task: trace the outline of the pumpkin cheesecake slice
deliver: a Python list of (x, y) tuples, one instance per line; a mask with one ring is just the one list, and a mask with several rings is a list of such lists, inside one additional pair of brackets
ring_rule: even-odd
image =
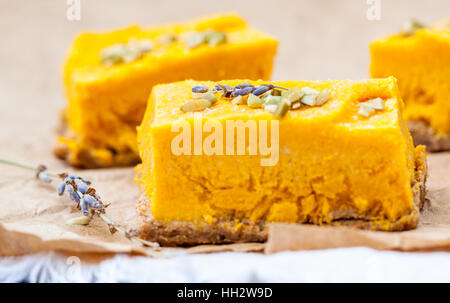
[(186, 81), (154, 86), (144, 118), (138, 130), (138, 145), (142, 162), (137, 168), (141, 197), (137, 207), (140, 231), (144, 238), (166, 245), (184, 245), (254, 241), (264, 241), (267, 236), (267, 225), (273, 222), (304, 223), (323, 225), (348, 225), (366, 229), (390, 231), (416, 228), (424, 198), (426, 167), (426, 155), (424, 146), (414, 147), (402, 116), (403, 106), (395, 78), (357, 81), (283, 81), (277, 82), (238, 80), (211, 82)]
[(427, 27), (414, 20), (406, 24), (404, 30), (400, 33), (381, 38), (373, 42), (370, 46), (371, 60), (370, 71), (372, 77), (379, 78), (394, 75), (399, 81), (399, 86), (402, 97), (405, 103), (405, 109), (404, 114), (415, 143), (426, 145), (429, 151), (435, 151), (450, 150), (450, 21), (442, 22), (431, 27)]
[(144, 28), (134, 26), (114, 31), (102, 33), (83, 33), (77, 37), (69, 51), (64, 70), (64, 80), (68, 102), (67, 108), (63, 112), (63, 121), (58, 140), (59, 144), (54, 151), (56, 155), (75, 166), (87, 168), (129, 165), (136, 164), (139, 160), (136, 136), (136, 128), (142, 119), (151, 90), (154, 85), (187, 79), (208, 80), (217, 80), (231, 78), (270, 79), (278, 41), (269, 36), (248, 26), (243, 19), (235, 15), (216, 15), (182, 23)]

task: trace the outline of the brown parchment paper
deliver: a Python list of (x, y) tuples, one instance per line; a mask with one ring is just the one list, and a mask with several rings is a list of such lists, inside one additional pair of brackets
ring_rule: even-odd
[[(365, 231), (341, 227), (320, 227), (308, 225), (274, 224), (269, 227), (269, 238), (266, 244), (256, 243), (225, 245), (207, 245), (188, 248), (166, 248), (156, 251), (129, 240), (119, 233), (111, 235), (106, 225), (102, 220), (96, 219), (88, 226), (77, 226), (66, 224), (67, 220), (81, 214), (65, 196), (59, 197), (55, 191), (55, 184), (46, 185), (36, 180), (31, 172), (2, 167), (3, 172), (11, 172), (10, 180), (0, 183), (0, 255), (19, 255), (53, 250), (79, 254), (90, 253), (102, 254), (117, 253), (144, 254), (155, 257), (162, 257), (188, 253), (208, 253), (224, 251), (264, 251), (270, 253), (286, 250), (305, 250), (355, 246), (366, 246), (378, 249), (386, 249), (406, 251), (421, 251), (450, 250), (450, 153), (429, 154), (428, 201), (423, 211), (419, 226), (416, 230), (401, 232), (381, 232)], [(104, 200), (112, 204), (107, 210), (108, 216), (120, 224), (131, 228), (135, 226), (136, 219), (135, 206), (138, 190), (137, 186), (133, 181), (135, 174), (132, 168), (89, 170), (79, 172), (84, 176), (92, 180)]]
[[(231, 9), (241, 14), (254, 26), (278, 38), (280, 42), (272, 79), (359, 79), (368, 77), (369, 54), (368, 45), (374, 38), (398, 30), (403, 21), (420, 15), (423, 21), (432, 22), (443, 18), (442, 12), (449, 11), (450, 3), (439, 1), (439, 9), (423, 10), (430, 5), (430, 0), (411, 1), (403, 0), (383, 2), (382, 20), (370, 21), (366, 19), (367, 3), (357, 0), (292, 1), (282, 0), (267, 3), (260, 9), (260, 0), (238, 1), (231, 6), (219, 1), (199, 0), (193, 6), (191, 1), (175, 0), (156, 1), (130, 0), (126, 2), (103, 0), (82, 1), (81, 20), (69, 21), (66, 17), (67, 3), (59, 0), (39, 1), (0, 1), (0, 34), (2, 38), (0, 53), (0, 157), (32, 164), (44, 163), (55, 172), (74, 171), (54, 158), (51, 152), (60, 110), (65, 103), (62, 81), (62, 65), (67, 48), (78, 33), (88, 30), (104, 30), (134, 24), (148, 25), (174, 22)], [(143, 253), (153, 256), (169, 256), (174, 254), (225, 251), (263, 251), (265, 244), (244, 244), (221, 246), (204, 246), (185, 249), (165, 249), (159, 252), (144, 249), (118, 234), (110, 235), (106, 225), (97, 219), (88, 227), (67, 225), (66, 220), (79, 214), (68, 199), (56, 196), (54, 185), (44, 185), (36, 181), (31, 172), (0, 165), (0, 255), (17, 255), (52, 250), (57, 250), (80, 256), (86, 254)], [(449, 191), (444, 189), (449, 186), (450, 153), (429, 155), (429, 191), (430, 207), (426, 209), (418, 230), (395, 234), (320, 228), (312, 226), (273, 226), (270, 230), (266, 253), (287, 249), (310, 249), (357, 245), (365, 245), (382, 249), (419, 250), (449, 249), (450, 227), (450, 204)], [(132, 168), (81, 171), (77, 173), (93, 181), (104, 201), (112, 203), (107, 214), (120, 224), (133, 227), (135, 220), (134, 204), (138, 196), (138, 189), (133, 181), (134, 173)], [(350, 37), (351, 43), (342, 44), (342, 37)], [(282, 21), (273, 17), (274, 13), (284, 16)], [(103, 13), (106, 7), (109, 14)]]

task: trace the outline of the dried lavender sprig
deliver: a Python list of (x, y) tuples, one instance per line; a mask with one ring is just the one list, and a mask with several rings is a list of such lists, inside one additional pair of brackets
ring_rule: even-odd
[(116, 224), (106, 216), (102, 213), (97, 211), (98, 216), (101, 218), (109, 225), (110, 229), (112, 228), (120, 232), (125, 235), (127, 238), (129, 237), (145, 245), (154, 249), (159, 249), (160, 245), (156, 242), (150, 242), (133, 235), (129, 236), (128, 237), (129, 233)]
[[(40, 166), (36, 167), (35, 167), (21, 163), (14, 161), (4, 159), (0, 158), (0, 163), (22, 168), (35, 171), (39, 171), (38, 170)], [(47, 171), (46, 171), (49, 176), (54, 177), (58, 177), (58, 174)]]
[[(47, 176), (55, 177), (59, 177), (63, 179), (68, 178), (74, 183), (68, 184), (66, 182), (62, 182), (57, 188), (58, 195), (62, 195), (66, 189), (70, 195), (69, 191), (74, 195), (71, 199), (82, 203), (80, 195), (81, 194), (86, 204), (90, 204), (94, 212), (108, 225), (111, 232), (119, 231), (126, 237), (129, 239), (133, 239), (145, 245), (154, 249), (160, 248), (159, 243), (143, 240), (133, 233), (125, 230), (104, 214), (105, 208), (109, 205), (103, 205), (103, 204), (93, 188), (89, 188), (86, 190), (86, 194), (80, 192), (73, 187), (77, 178), (85, 184), (91, 182), (74, 175), (69, 176), (65, 173), (59, 174), (47, 171), (46, 167), (42, 165), (35, 167), (18, 162), (0, 158), (0, 163), (25, 169), (35, 171), (39, 174), (40, 173), (45, 172)], [(88, 202), (84, 198), (84, 196), (89, 196), (93, 198), (87, 198)], [(68, 191), (69, 186), (73, 189)], [(82, 212), (86, 215), (84, 211)], [(75, 197), (78, 196), (78, 199)]]

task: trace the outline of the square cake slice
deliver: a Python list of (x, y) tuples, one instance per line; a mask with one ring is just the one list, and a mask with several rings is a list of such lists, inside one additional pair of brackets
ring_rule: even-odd
[(370, 71), (372, 77), (377, 78), (387, 77), (393, 75), (398, 79), (400, 91), (405, 104), (404, 114), (415, 143), (426, 145), (429, 151), (437, 151), (450, 150), (450, 20), (428, 28), (417, 22), (409, 22), (403, 32), (378, 39), (370, 45), (371, 60)]
[(138, 206), (140, 232), (146, 239), (168, 245), (188, 245), (206, 243), (223, 243), (266, 240), (267, 225), (272, 222), (305, 223), (324, 225), (349, 225), (361, 228), (387, 231), (411, 229), (416, 227), (424, 197), (426, 168), (426, 154), (423, 146), (414, 147), (402, 115), (403, 106), (395, 78), (354, 81), (287, 81), (275, 82), (240, 80), (213, 82), (186, 81), (154, 86), (142, 124), (138, 129), (138, 144), (142, 163), (137, 167), (141, 196)]
[(216, 80), (234, 78), (264, 79), (269, 81), (278, 44), (274, 38), (248, 26), (243, 19), (235, 15), (216, 15), (182, 23), (144, 28), (133, 26), (124, 29), (102, 33), (84, 33), (78, 36), (70, 49), (64, 69), (64, 80), (68, 102), (68, 106), (63, 113), (63, 126), (60, 131), (59, 144), (55, 150), (57, 156), (78, 167), (89, 168), (128, 165), (136, 164), (139, 160), (136, 136), (136, 128), (141, 122), (152, 87), (157, 84), (166, 83), (188, 79), (205, 80)]

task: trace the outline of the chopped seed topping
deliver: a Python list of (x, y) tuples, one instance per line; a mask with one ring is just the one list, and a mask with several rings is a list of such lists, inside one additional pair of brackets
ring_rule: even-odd
[(227, 38), (226, 34), (222, 32), (217, 32), (212, 30), (208, 30), (204, 32), (193, 32), (187, 35), (185, 38), (186, 45), (191, 49), (199, 46), (205, 43), (211, 46), (216, 46), (218, 45), (226, 42)]
[(259, 108), (263, 106), (264, 101), (257, 96), (251, 93), (252, 94), (249, 94), (247, 101), (247, 105), (250, 107), (255, 108)]
[(331, 98), (331, 94), (329, 90), (325, 89), (321, 91), (320, 92), (316, 90), (309, 87), (303, 87), (300, 92), (304, 94), (300, 99), (301, 103), (311, 106), (323, 105), (325, 103)]
[(371, 114), (375, 112), (375, 109), (370, 105), (366, 103), (362, 103), (361, 105), (360, 103), (360, 109), (359, 107), (358, 114), (359, 114), (366, 117), (370, 116)]
[(234, 105), (240, 105), (245, 103), (242, 96), (240, 95), (236, 97), (230, 102)]
[(132, 62), (142, 57), (149, 52), (150, 52), (153, 47), (153, 43), (149, 40), (145, 39), (138, 40), (134, 39), (130, 39), (128, 45), (122, 44), (118, 44), (105, 48), (101, 52), (101, 61), (104, 66), (112, 66), (117, 64), (126, 63)]
[(378, 97), (379, 98), (372, 99), (368, 101), (372, 106), (374, 109), (379, 110), (384, 110), (385, 106), (384, 102), (382, 98)]
[(316, 104), (316, 96), (317, 98), (318, 94), (306, 94), (301, 98), (301, 102), (304, 104), (311, 106), (315, 106)]
[[(331, 92), (327, 89), (320, 91), (305, 86), (301, 90), (297, 87), (289, 89), (271, 84), (263, 84), (256, 87), (249, 83), (243, 83), (233, 87), (226, 85), (217, 84), (211, 92), (207, 86), (196, 86), (192, 88), (192, 96), (197, 100), (192, 100), (182, 106), (182, 111), (200, 111), (208, 107), (217, 102), (217, 98), (213, 93), (223, 92), (222, 98), (232, 98), (231, 104), (235, 105), (246, 104), (250, 107), (255, 108), (259, 108), (263, 107), (265, 111), (273, 113), (278, 117), (283, 117), (289, 109), (293, 110), (301, 108), (303, 103), (310, 106), (322, 105), (328, 101), (331, 97)], [(379, 100), (375, 106), (380, 107)], [(210, 101), (210, 105), (209, 103), (203, 101)], [(196, 103), (195, 101), (201, 101)]]
[(416, 20), (412, 19), (404, 23), (402, 30), (402, 33), (409, 36), (414, 35), (417, 30), (427, 27), (424, 24)]
[(301, 92), (298, 87), (296, 87), (284, 92), (282, 96), (292, 104), (292, 103), (297, 101), (301, 99), (303, 97), (304, 93), (305, 92)]
[(290, 105), (288, 102), (284, 101), (279, 103), (275, 112), (274, 113), (275, 116), (281, 118), (289, 111)]
[(264, 110), (271, 113), (275, 113), (276, 109), (277, 111), (278, 105), (276, 104), (267, 104), (269, 105), (264, 104)]
[(319, 94), (319, 91), (316, 90), (312, 88), (308, 87), (302, 87), (301, 92), (306, 95), (307, 94)]
[(177, 37), (173, 34), (163, 34), (158, 37), (158, 41), (162, 44), (169, 44), (177, 41)]
[(382, 99), (378, 97), (378, 98), (371, 99), (365, 102), (359, 103), (358, 105), (359, 107), (358, 114), (367, 117), (374, 113), (377, 110), (382, 110), (386, 107), (385, 106), (383, 99)]
[(196, 100), (191, 100), (181, 106), (181, 110), (185, 112), (196, 112), (205, 110), (205, 109), (210, 107), (212, 104), (212, 102), (208, 100), (204, 99), (194, 99)]
[(193, 32), (186, 36), (185, 42), (188, 47), (189, 48), (194, 48), (204, 43), (205, 42), (204, 38), (204, 34), (203, 34), (199, 32)]
[(321, 91), (316, 98), (316, 105), (322, 105), (328, 101), (331, 97), (331, 93), (330, 90), (326, 89), (325, 89)]
[(222, 32), (216, 32), (212, 30), (207, 30), (209, 31), (206, 31), (204, 35), (205, 35), (204, 39), (206, 43), (211, 46), (216, 46), (220, 44), (225, 43), (227, 38), (226, 34)]
[(276, 104), (276, 105), (280, 103), (282, 98), (283, 97), (279, 96), (268, 95), (265, 99), (265, 103), (264, 103), (265, 105)]

